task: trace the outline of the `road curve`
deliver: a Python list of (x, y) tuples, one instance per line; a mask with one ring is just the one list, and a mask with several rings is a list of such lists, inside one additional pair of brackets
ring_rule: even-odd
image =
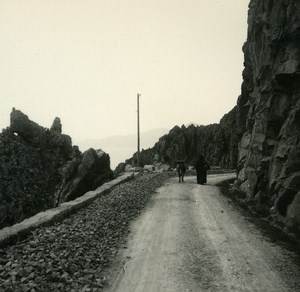
[(185, 183), (179, 184), (175, 178), (171, 179), (154, 194), (146, 209), (132, 225), (131, 232), (127, 246), (120, 253), (120, 261), (114, 266), (113, 279), (106, 291), (139, 292), (155, 292), (162, 291), (166, 292), (201, 291), (297, 291), (299, 283), (293, 279), (300, 279), (299, 267), (291, 262), (293, 253), (267, 239), (253, 224), (248, 221), (231, 205), (230, 200), (222, 196), (215, 184), (225, 178), (230, 178), (230, 175), (214, 175), (209, 177), (207, 185), (202, 186), (195, 183), (195, 177), (188, 177)]

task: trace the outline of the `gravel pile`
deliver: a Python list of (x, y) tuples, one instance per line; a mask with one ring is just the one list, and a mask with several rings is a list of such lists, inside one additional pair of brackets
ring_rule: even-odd
[(164, 174), (151, 174), (139, 177), (134, 180), (115, 187), (112, 192), (100, 198), (87, 207), (81, 210), (62, 221), (52, 226), (43, 227), (33, 231), (29, 237), (13, 246), (0, 250), (0, 291), (98, 291), (105, 286), (106, 282), (104, 271), (110, 264), (119, 247), (126, 242), (130, 221), (138, 215), (156, 189), (171, 175), (166, 173)]

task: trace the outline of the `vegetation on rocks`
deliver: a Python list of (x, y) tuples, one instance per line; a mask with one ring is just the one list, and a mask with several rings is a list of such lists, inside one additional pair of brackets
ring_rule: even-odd
[(0, 228), (13, 224), (35, 214), (40, 211), (53, 207), (55, 202), (54, 198), (55, 188), (60, 182), (60, 174), (59, 169), (66, 163), (66, 159), (58, 153), (50, 149), (43, 149), (24, 142), (20, 136), (16, 135), (8, 128), (0, 134), (0, 191)]
[(11, 116), (11, 125), (0, 133), (0, 228), (14, 224), (43, 210), (51, 208), (63, 202), (77, 197), (82, 195), (86, 192), (94, 189), (102, 184), (106, 181), (112, 178), (112, 172), (110, 168), (110, 159), (108, 155), (102, 151), (96, 151), (91, 149), (84, 153), (80, 152), (77, 146), (72, 146), (71, 138), (61, 133), (62, 126), (59, 118), (56, 118), (50, 130), (40, 126), (32, 121), (24, 114), (20, 111), (13, 109)]

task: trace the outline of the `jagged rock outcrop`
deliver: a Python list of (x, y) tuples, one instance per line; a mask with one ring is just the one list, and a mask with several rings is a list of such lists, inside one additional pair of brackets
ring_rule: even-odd
[(101, 150), (97, 150), (97, 151), (92, 148), (84, 152), (80, 157), (76, 157), (71, 160), (67, 162), (66, 166), (62, 170), (62, 176), (63, 182), (61, 186), (56, 195), (57, 197), (57, 204), (62, 202), (71, 200), (84, 194), (90, 190), (94, 190), (105, 182), (110, 180), (113, 178), (113, 174), (110, 168), (110, 158), (108, 154)]
[[(183, 160), (190, 165), (195, 165), (196, 162), (200, 154), (204, 154), (207, 160), (211, 165), (234, 169), (236, 167), (238, 151), (237, 128), (237, 109), (235, 108), (224, 116), (220, 122), (220, 124), (213, 124), (206, 126), (194, 126), (193, 124), (187, 127), (183, 125), (182, 127), (176, 126), (167, 134), (161, 137), (154, 147), (141, 151), (140, 158), (141, 166), (154, 164), (161, 162), (165, 163), (175, 168), (177, 160)], [(125, 170), (126, 165), (137, 165), (137, 152), (133, 156), (133, 157), (118, 165), (115, 172), (119, 173)]]
[(62, 134), (62, 126), (60, 118), (56, 117), (53, 122), (52, 126), (51, 126), (50, 130), (54, 131), (60, 134)]
[(296, 0), (281, 0), (277, 1), (267, 0), (252, 0), (249, 5), (248, 28), (248, 37), (243, 49), (245, 58), (243, 76), (242, 93), (238, 101), (238, 124), (239, 132), (242, 136), (239, 146), (239, 170), (237, 185), (246, 195), (247, 201), (254, 204), (254, 208), (272, 216), (273, 220), (296, 232), (300, 232), (300, 95), (300, 2)]
[(30, 142), (31, 144), (38, 145), (44, 147), (47, 142), (47, 137), (46, 139), (47, 134), (44, 128), (40, 126), (34, 122), (30, 120), (29, 120), (28, 116), (24, 114), (21, 111), (13, 109), (10, 115), (10, 130), (15, 133), (16, 133), (21, 136), (24, 140)]
[(70, 137), (61, 133), (62, 126), (59, 118), (56, 118), (50, 130), (42, 127), (32, 121), (24, 114), (21, 111), (13, 109), (11, 116), (11, 125), (0, 133), (0, 228), (11, 225), (35, 214), (43, 210), (54, 207), (57, 203), (57, 195), (58, 189), (63, 190), (66, 182), (73, 182), (73, 187), (64, 192), (68, 195), (60, 198), (59, 202), (71, 199), (81, 195), (85, 192), (95, 188), (100, 185), (111, 177), (110, 162), (109, 156), (103, 152), (97, 152), (91, 148), (87, 153), (81, 154), (77, 146), (72, 146), (72, 142)]
[(237, 121), (237, 106), (235, 106), (230, 112), (224, 115), (220, 121), (220, 124), (222, 128), (223, 132), (223, 136), (224, 150), (222, 160), (220, 164), (223, 168), (230, 169), (234, 169), (237, 167), (238, 153), (238, 145), (239, 135)]
[[(10, 131), (19, 135), (23, 140), (29, 144), (41, 149), (45, 149), (49, 148), (55, 151), (59, 155), (61, 155), (68, 159), (72, 157), (72, 141), (70, 136), (61, 133), (61, 126), (60, 121), (57, 117), (54, 121), (51, 129), (50, 130), (40, 126), (34, 122), (29, 119), (27, 115), (26, 115), (20, 111), (13, 109), (10, 115)], [(59, 127), (58, 122), (60, 125)]]

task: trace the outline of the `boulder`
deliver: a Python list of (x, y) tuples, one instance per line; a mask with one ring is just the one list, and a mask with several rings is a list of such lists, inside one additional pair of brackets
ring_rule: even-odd
[(157, 163), (153, 166), (155, 166), (155, 172), (163, 172), (171, 170), (170, 166), (166, 164), (162, 163)]
[(144, 165), (144, 170), (148, 172), (153, 172), (155, 170), (155, 166), (153, 165)]
[(112, 179), (113, 175), (110, 166), (110, 158), (108, 154), (101, 150), (95, 150), (91, 148), (81, 154), (83, 155), (79, 158), (74, 159), (65, 166), (62, 170), (63, 183), (56, 194), (57, 200), (57, 205), (63, 202), (72, 200), (82, 195), (91, 190), (94, 190), (105, 182)]
[(143, 169), (142, 167), (127, 165), (125, 167), (125, 172), (139, 172), (143, 170)]
[(120, 174), (125, 172), (125, 169), (126, 163), (122, 162), (123, 163), (117, 164), (119, 165), (115, 168), (114, 173), (116, 173), (116, 175)]
[(125, 167), (125, 172), (130, 172), (134, 171), (134, 167), (128, 164), (126, 164)]

